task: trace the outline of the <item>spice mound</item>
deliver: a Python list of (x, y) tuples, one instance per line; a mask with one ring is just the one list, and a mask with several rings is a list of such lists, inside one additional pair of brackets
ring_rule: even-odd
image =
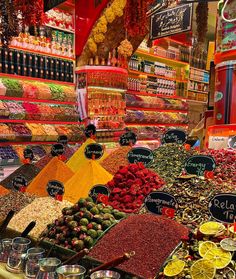
[(54, 224), (48, 225), (48, 229), (42, 235), (49, 240), (61, 246), (78, 251), (82, 250), (84, 248), (91, 248), (94, 244), (97, 239), (103, 235), (105, 231), (120, 220), (126, 216), (125, 213), (119, 211), (114, 209), (110, 206), (106, 206), (101, 203), (95, 204), (91, 198), (81, 198), (76, 204), (71, 207), (67, 207), (62, 210), (63, 216), (55, 220)]
[(39, 173), (32, 181), (29, 186), (28, 185), (26, 192), (34, 194), (38, 196), (48, 196), (47, 189), (47, 185), (50, 180), (57, 180), (60, 182), (64, 183), (70, 178), (71, 178), (74, 173), (67, 167), (65, 163), (60, 160), (56, 157), (54, 157), (51, 160)]
[(112, 179), (112, 175), (107, 172), (100, 164), (93, 160), (86, 160), (82, 165), (78, 171), (65, 183), (65, 189), (64, 198), (69, 201), (74, 203), (78, 201), (80, 197), (87, 197), (92, 187), (98, 184), (105, 184)]
[(61, 210), (65, 207), (71, 206), (72, 204), (66, 201), (58, 201), (50, 197), (43, 197), (41, 198), (37, 198), (30, 204), (25, 207), (17, 214), (13, 218), (9, 224), (9, 227), (15, 230), (15, 231), (22, 232), (28, 224), (32, 221), (36, 221), (36, 225), (33, 230), (28, 234), (33, 237), (38, 238), (41, 233), (46, 229), (48, 223), (53, 221), (57, 218), (61, 216)]
[(9, 193), (9, 190), (5, 188), (0, 185), (0, 196), (3, 196)]
[(34, 165), (32, 164), (25, 164), (23, 165), (17, 169), (15, 171), (2, 181), (1, 180), (1, 185), (2, 185), (7, 188), (11, 189), (12, 187), (12, 181), (15, 177), (19, 176), (23, 176), (29, 184), (31, 182), (34, 177), (38, 174), (40, 170)]
[(131, 148), (130, 146), (122, 146), (115, 150), (106, 157), (101, 164), (103, 168), (104, 168), (110, 173), (114, 175), (119, 169), (121, 166), (123, 167), (128, 165), (129, 163), (127, 157), (127, 155)]
[(3, 196), (0, 196), (0, 219), (2, 219), (6, 217), (10, 210), (16, 211), (14, 212), (16, 213), (20, 211), (20, 210), (32, 202), (35, 198), (35, 197), (29, 194), (25, 193), (11, 191), (11, 192)]
[(127, 252), (135, 251), (135, 255), (130, 259), (124, 263), (120, 264), (118, 268), (124, 271), (145, 279), (150, 278), (155, 278), (165, 261), (175, 248), (180, 242), (182, 237), (188, 236), (188, 229), (174, 221), (161, 216), (157, 216), (149, 214), (144, 214), (142, 215), (131, 215), (129, 216), (114, 227), (96, 244), (90, 253), (90, 257), (91, 257), (101, 262), (107, 262), (122, 255)]
[(214, 185), (212, 181), (202, 178), (192, 178), (190, 179), (177, 179), (174, 184), (170, 187), (166, 186), (162, 190), (167, 192), (175, 196), (178, 204), (177, 214), (175, 218), (177, 221), (186, 225), (190, 228), (193, 229), (199, 224), (209, 219), (209, 213), (208, 206), (209, 202), (213, 196), (217, 194), (222, 192), (227, 193), (236, 193), (235, 186), (228, 184), (222, 190), (222, 185), (218, 184)]
[(148, 167), (157, 173), (164, 179), (166, 183), (173, 183), (175, 178), (179, 176), (181, 174), (184, 167), (184, 164), (187, 158), (192, 155), (191, 153), (184, 148), (184, 146), (176, 144), (166, 144), (153, 151), (154, 155), (154, 159), (153, 163), (149, 165), (150, 166)]
[(115, 208), (125, 212), (130, 213), (138, 211), (142, 205), (145, 198), (149, 193), (160, 188), (164, 186), (164, 182), (157, 174), (150, 170), (145, 168), (141, 162), (136, 164), (130, 164), (127, 166), (119, 169), (119, 170), (115, 175), (112, 181), (108, 182), (107, 185), (111, 192), (109, 198), (109, 204)]

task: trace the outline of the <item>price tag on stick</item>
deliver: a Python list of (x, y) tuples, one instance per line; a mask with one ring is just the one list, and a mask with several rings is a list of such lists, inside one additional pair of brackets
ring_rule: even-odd
[(91, 159), (97, 160), (101, 158), (103, 156), (104, 150), (103, 146), (99, 144), (95, 143), (94, 143), (87, 145), (84, 152), (86, 158)]
[(185, 163), (185, 169), (188, 174), (191, 174), (199, 176), (204, 176), (204, 175), (206, 171), (211, 172), (209, 171), (214, 171), (215, 167), (216, 167), (216, 163), (213, 157), (204, 155), (195, 155), (188, 158)]
[(61, 181), (54, 180), (50, 180), (47, 185), (47, 191), (49, 195), (50, 196), (56, 199), (61, 201), (64, 193), (65, 191), (63, 183), (59, 182)]
[(147, 148), (141, 147), (135, 147), (137, 148), (133, 148), (128, 152), (127, 156), (129, 163), (136, 163), (140, 162), (147, 166), (154, 160), (154, 156), (153, 151)]
[[(97, 185), (96, 185), (90, 190), (89, 195), (93, 200), (95, 202), (100, 201), (101, 202), (105, 201), (106, 204), (106, 199), (108, 202), (108, 198), (110, 194), (110, 191), (105, 185), (99, 184)], [(107, 199), (103, 197), (105, 197), (106, 195)], [(99, 197), (99, 200), (98, 199)]]

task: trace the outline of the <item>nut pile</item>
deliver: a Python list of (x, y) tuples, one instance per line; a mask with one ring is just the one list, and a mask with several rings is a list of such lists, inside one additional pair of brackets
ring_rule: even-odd
[(186, 150), (183, 145), (174, 144), (170, 143), (172, 144), (165, 144), (161, 146), (153, 151), (154, 155), (154, 159), (153, 163), (149, 165), (149, 168), (156, 172), (159, 175), (164, 179), (166, 183), (173, 183), (175, 178), (179, 176), (181, 174), (184, 167), (184, 164), (187, 158), (193, 154), (190, 153), (194, 151), (186, 151)]

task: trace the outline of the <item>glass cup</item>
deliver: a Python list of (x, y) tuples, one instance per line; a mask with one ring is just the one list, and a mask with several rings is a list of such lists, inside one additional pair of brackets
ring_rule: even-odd
[(31, 248), (27, 250), (27, 253), (25, 259), (25, 265), (24, 269), (26, 277), (29, 278), (35, 278), (35, 277), (39, 270), (39, 260), (42, 259), (45, 251), (43, 248)]
[(58, 277), (56, 271), (57, 267), (61, 264), (61, 261), (59, 259), (55, 258), (43, 258), (39, 260), (39, 271), (37, 274), (36, 279), (58, 279)]
[(56, 271), (59, 277), (59, 279), (84, 279), (84, 277), (86, 270), (83, 266), (77, 265), (66, 265), (59, 267)]
[(1, 244), (0, 260), (0, 262), (2, 262), (6, 263), (9, 255), (12, 248), (12, 244), (13, 240), (9, 238), (5, 238), (7, 239), (2, 239)]

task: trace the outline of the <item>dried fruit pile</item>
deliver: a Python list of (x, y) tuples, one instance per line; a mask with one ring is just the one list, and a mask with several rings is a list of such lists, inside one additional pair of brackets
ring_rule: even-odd
[(119, 211), (114, 209), (110, 206), (105, 206), (102, 204), (94, 204), (91, 198), (87, 198), (85, 199), (81, 198), (76, 204), (71, 207), (67, 207), (62, 210), (63, 216), (56, 220), (55, 220), (54, 224), (50, 224), (47, 229), (42, 235), (46, 237), (48, 240), (66, 248), (76, 250), (74, 251), (79, 251), (85, 248), (90, 248), (94, 243), (104, 232), (107, 229), (119, 220), (125, 217), (125, 213)]
[(145, 214), (143, 215), (131, 215), (126, 218), (128, 219), (123, 220), (109, 231), (94, 247), (90, 253), (90, 257), (91, 257), (101, 262), (107, 262), (122, 255), (126, 252), (135, 251), (135, 255), (128, 261), (118, 266), (118, 268), (141, 278), (155, 278), (167, 258), (179, 243), (182, 237), (188, 236), (188, 231), (184, 226), (164, 217), (150, 214)]
[(112, 180), (106, 184), (111, 191), (109, 198), (109, 204), (116, 209), (129, 213), (135, 212), (139, 210), (142, 205), (145, 198), (149, 193), (160, 188), (164, 186), (164, 182), (157, 174), (150, 170), (145, 168), (142, 163), (130, 164), (127, 166), (119, 169), (119, 170), (114, 176)]
[(234, 150), (229, 150), (223, 149), (225, 150), (207, 150), (204, 154), (210, 155), (215, 159), (216, 163), (216, 167), (214, 175), (217, 183), (224, 183), (224, 182), (228, 183), (232, 182), (236, 185), (236, 151)]
[[(185, 240), (172, 257), (172, 259), (166, 263), (163, 271), (159, 276), (160, 279), (169, 278), (172, 276), (179, 276), (176, 278), (208, 279), (222, 279), (226, 278), (231, 279), (235, 279), (235, 262), (233, 254), (236, 250), (236, 242), (233, 238), (233, 234), (228, 232), (222, 223), (212, 222), (207, 222), (200, 226), (198, 230), (194, 234), (190, 232), (189, 238)], [(180, 268), (180, 263), (182, 263), (183, 269)]]
[(161, 146), (157, 149), (153, 151), (154, 155), (154, 159), (153, 163), (149, 165), (149, 168), (156, 172), (157, 173), (164, 179), (166, 183), (173, 183), (175, 178), (179, 176), (182, 172), (184, 167), (184, 164), (187, 158), (193, 154), (190, 153), (195, 151), (186, 151), (186, 150), (183, 145), (175, 144), (166, 144)]
[(222, 192), (227, 193), (236, 193), (234, 186), (228, 183), (223, 190), (221, 184), (214, 185), (212, 181), (202, 178), (195, 177), (197, 178), (185, 179), (176, 179), (175, 183), (171, 187), (165, 186), (162, 190), (167, 192), (175, 196), (178, 204), (178, 208), (176, 214), (175, 220), (186, 225), (193, 230), (196, 226), (209, 219), (208, 204), (212, 197), (217, 194)]

